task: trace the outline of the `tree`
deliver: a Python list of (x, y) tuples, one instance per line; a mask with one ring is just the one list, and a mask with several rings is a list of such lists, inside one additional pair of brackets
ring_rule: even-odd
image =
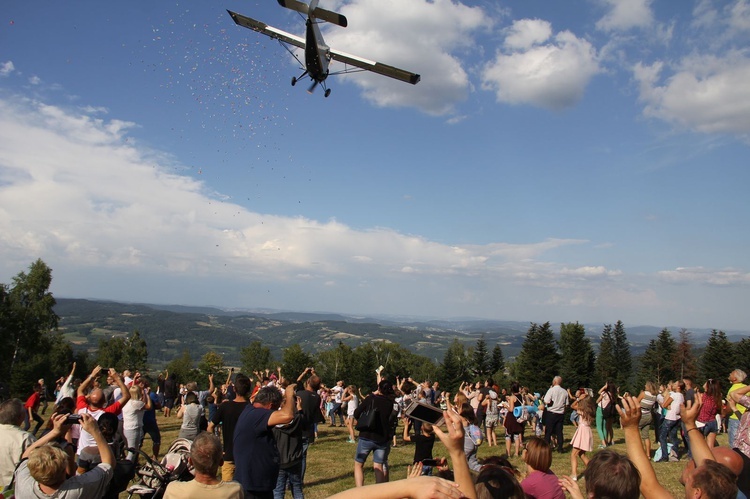
[(744, 338), (735, 344), (734, 345), (734, 360), (733, 364), (734, 368), (740, 369), (747, 373), (750, 373), (750, 338)]
[(209, 351), (202, 356), (197, 367), (199, 381), (207, 380), (209, 375), (213, 374), (215, 383), (217, 386), (223, 384), (227, 376), (227, 371), (225, 367), (224, 360), (222, 356), (213, 351)]
[(504, 375), (505, 365), (503, 352), (500, 344), (496, 344), (492, 352), (492, 356), (490, 362), (490, 372), (495, 376), (500, 375)]
[(618, 320), (615, 325), (613, 332), (613, 353), (616, 365), (615, 368), (614, 380), (617, 386), (622, 388), (621, 392), (630, 391), (631, 387), (633, 371), (630, 347), (622, 320)]
[(677, 343), (672, 369), (680, 379), (690, 376), (694, 381), (698, 373), (696, 358), (692, 351), (693, 347), (690, 337), (691, 333), (684, 328), (679, 332), (680, 340), (678, 344)]
[(462, 381), (470, 381), (470, 363), (464, 346), (458, 339), (454, 339), (445, 353), (439, 376), (439, 382), (448, 392), (455, 393)]
[(573, 388), (584, 387), (593, 387), (595, 357), (590, 340), (585, 335), (585, 327), (577, 322), (560, 325), (560, 338), (559, 343), (561, 356), (560, 373), (566, 386)]
[(283, 350), (282, 357), (282, 373), (285, 378), (291, 382), (295, 382), (298, 376), (308, 367), (313, 367), (313, 361), (312, 356), (303, 351), (299, 344), (295, 344)]
[(516, 369), (519, 383), (529, 388), (533, 392), (541, 392), (549, 387), (554, 377), (559, 374), (560, 357), (554, 337), (549, 321), (540, 326), (536, 323), (532, 323), (527, 333), (520, 352), (518, 356)]
[(665, 327), (659, 334), (657, 338), (650, 341), (646, 350), (641, 358), (638, 376), (638, 383), (641, 388), (644, 386), (646, 381), (652, 381), (658, 385), (665, 384), (670, 381), (675, 379), (675, 373), (673, 369), (675, 352), (676, 352), (676, 343), (669, 330)]
[(336, 347), (330, 350), (320, 352), (315, 363), (316, 370), (319, 376), (328, 384), (341, 379), (354, 379), (354, 356), (352, 348), (340, 341)]
[(108, 339), (104, 339), (100, 340), (96, 358), (97, 364), (105, 368), (114, 368), (119, 372), (129, 369), (134, 372), (138, 371), (142, 372), (145, 371), (148, 365), (148, 349), (145, 341), (140, 335), (139, 331), (135, 330), (132, 334), (125, 337), (119, 336), (114, 336)]
[(474, 371), (475, 375), (481, 378), (485, 378), (490, 372), (490, 360), (484, 335), (483, 333), (476, 342), (476, 346), (472, 355), (472, 370)]
[(595, 367), (595, 371), (598, 382), (595, 384), (602, 385), (610, 380), (614, 380), (617, 369), (617, 364), (614, 349), (614, 340), (612, 328), (611, 324), (605, 324), (600, 339), (599, 352), (596, 359)]
[(734, 360), (734, 351), (732, 343), (728, 340), (725, 333), (720, 330), (713, 329), (710, 334), (707, 345), (700, 362), (700, 374), (703, 379), (712, 379), (726, 380), (730, 372), (735, 369), (732, 363)]
[(193, 362), (189, 350), (184, 350), (180, 356), (175, 358), (167, 364), (166, 368), (170, 375), (174, 374), (178, 383), (186, 383), (192, 381), (197, 381), (199, 372), (193, 368)]
[(240, 356), (243, 372), (250, 376), (257, 371), (275, 368), (274, 360), (269, 348), (262, 345), (261, 340), (256, 340), (241, 349)]
[[(28, 273), (21, 272), (13, 278), (13, 285), (9, 288), (4, 284), (0, 285), (0, 329), (2, 333), (0, 337), (0, 377), (5, 379), (14, 378), (13, 371), (19, 361), (38, 352), (43, 339), (51, 331), (57, 329), (59, 317), (54, 313), (55, 300), (49, 289), (52, 279), (52, 270), (39, 258), (30, 265)], [(23, 388), (24, 393), (29, 388)]]

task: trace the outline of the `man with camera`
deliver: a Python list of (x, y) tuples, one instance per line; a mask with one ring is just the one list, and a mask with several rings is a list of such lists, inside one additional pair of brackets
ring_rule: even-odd
[(21, 463), (15, 473), (15, 497), (56, 497), (99, 498), (103, 496), (112, 477), (115, 464), (115, 458), (99, 428), (96, 419), (89, 414), (83, 412), (80, 416), (81, 433), (88, 433), (95, 443), (101, 457), (101, 463), (88, 472), (68, 478), (66, 474), (68, 455), (61, 449), (51, 443), (67, 433), (72, 416), (61, 414), (53, 416), (53, 429), (37, 441), (24, 452)]

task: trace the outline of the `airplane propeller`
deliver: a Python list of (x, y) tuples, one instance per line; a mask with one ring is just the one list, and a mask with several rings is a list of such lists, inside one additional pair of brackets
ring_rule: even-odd
[(312, 84), (307, 91), (310, 94), (312, 94), (319, 83), (317, 80), (313, 80), (313, 82)]

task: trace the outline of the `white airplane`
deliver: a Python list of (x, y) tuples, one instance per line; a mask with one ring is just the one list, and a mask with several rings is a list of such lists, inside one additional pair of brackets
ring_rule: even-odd
[[(280, 5), (306, 15), (306, 37), (302, 38), (265, 24), (261, 22), (228, 10), (235, 23), (280, 41), (305, 70), (299, 77), (293, 77), (291, 81), (293, 87), (303, 76), (309, 76), (313, 83), (307, 92), (312, 93), (318, 84), (323, 85), (325, 98), (330, 95), (331, 90), (326, 87), (325, 81), (329, 75), (361, 71), (369, 71), (416, 85), (420, 80), (420, 75), (374, 61), (332, 49), (326, 44), (318, 26), (319, 20), (329, 22), (342, 27), (347, 27), (347, 19), (344, 15), (317, 7), (319, 0), (311, 0), (309, 5), (297, 0), (277, 0)], [(328, 72), (330, 60), (339, 61), (345, 64), (345, 69), (333, 73)], [(305, 56), (304, 64), (289, 47), (289, 44), (303, 49)], [(353, 65), (356, 69), (348, 68)]]

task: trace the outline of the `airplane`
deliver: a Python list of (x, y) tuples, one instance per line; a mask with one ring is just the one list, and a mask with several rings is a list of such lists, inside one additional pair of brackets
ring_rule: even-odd
[[(332, 90), (325, 83), (328, 76), (338, 74), (362, 71), (369, 71), (415, 85), (420, 81), (420, 75), (401, 69), (330, 48), (325, 42), (318, 26), (319, 21), (325, 21), (345, 28), (348, 23), (346, 17), (338, 13), (317, 7), (319, 0), (311, 0), (309, 5), (297, 0), (277, 0), (280, 5), (307, 16), (305, 38), (299, 37), (268, 25), (264, 23), (228, 10), (227, 11), (237, 25), (244, 27), (278, 40), (300, 64), (305, 71), (298, 77), (293, 77), (291, 81), (292, 86), (307, 75), (313, 82), (307, 92), (312, 93), (319, 84), (324, 88), (324, 96), (328, 97)], [(343, 70), (332, 73), (328, 69), (331, 60), (342, 62), (346, 65)], [(304, 49), (304, 64), (289, 47), (290, 45)], [(347, 66), (353, 66), (358, 69), (352, 69)]]

